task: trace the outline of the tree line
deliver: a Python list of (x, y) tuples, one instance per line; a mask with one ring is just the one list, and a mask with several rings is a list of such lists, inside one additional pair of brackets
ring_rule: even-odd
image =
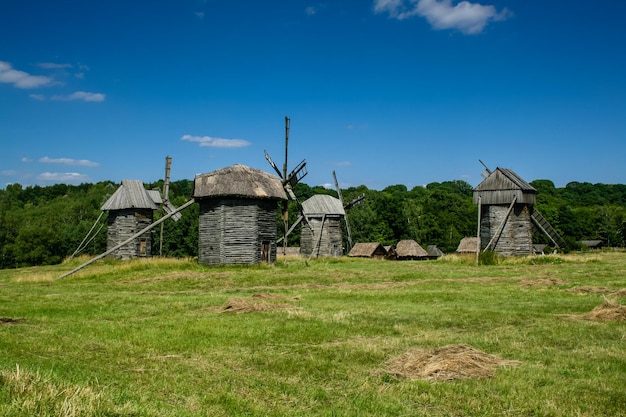
[[(0, 191), (0, 268), (11, 268), (59, 263), (74, 253), (79, 246), (85, 246), (82, 253), (96, 255), (106, 251), (106, 214), (96, 223), (101, 213), (100, 208), (119, 186), (110, 180), (93, 184), (37, 186), (23, 187), (19, 184), (12, 184)], [(347, 210), (353, 242), (379, 242), (385, 245), (394, 245), (401, 239), (414, 239), (423, 246), (436, 245), (447, 254), (454, 251), (463, 237), (476, 235), (478, 208), (472, 201), (472, 185), (460, 180), (455, 180), (421, 186), (410, 189), (400, 184), (387, 187), (382, 190), (372, 190), (363, 185), (341, 190), (346, 203), (361, 195), (365, 197), (363, 201)], [(626, 185), (613, 185), (572, 182), (559, 189), (550, 180), (540, 179), (530, 183), (537, 191), (537, 208), (567, 242), (567, 250), (578, 249), (580, 240), (600, 239), (608, 246), (623, 247), (626, 233)], [(153, 254), (171, 257), (196, 257), (198, 248), (198, 204), (181, 211), (182, 217), (178, 222), (169, 221), (163, 222), (163, 233), (157, 228), (153, 229)], [(178, 207), (190, 198), (194, 181), (181, 180), (170, 183), (170, 201)], [(301, 202), (315, 194), (328, 194), (338, 197), (335, 190), (299, 183), (294, 190)], [(297, 204), (291, 200), (289, 204), (289, 221), (287, 227), (295, 222), (299, 214)], [(288, 236), (288, 246), (299, 246), (300, 233), (298, 228)], [(278, 237), (284, 234), (284, 224), (278, 212), (277, 217)], [(163, 189), (163, 180), (145, 185), (147, 189)], [(92, 240), (84, 241), (90, 230), (100, 230)], [(536, 235), (536, 243), (550, 243), (544, 236)], [(156, 211), (155, 220), (164, 214)]]

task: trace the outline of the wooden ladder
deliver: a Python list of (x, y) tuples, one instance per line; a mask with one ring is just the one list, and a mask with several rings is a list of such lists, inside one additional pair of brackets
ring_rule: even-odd
[(565, 241), (536, 208), (532, 212), (532, 219), (536, 227), (544, 233), (554, 244), (558, 248), (564, 249), (565, 245)]

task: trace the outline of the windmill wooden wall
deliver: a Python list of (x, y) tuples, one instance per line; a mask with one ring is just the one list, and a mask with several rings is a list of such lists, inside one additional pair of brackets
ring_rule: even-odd
[(262, 171), (240, 165), (236, 165), (206, 174), (199, 175), (195, 178), (193, 196), (198, 202), (200, 207), (199, 222), (199, 262), (208, 265), (237, 264), (257, 264), (261, 262), (274, 262), (276, 258), (276, 244), (278, 209), (278, 201), (286, 199), (286, 194), (279, 179)]
[(323, 218), (321, 217), (309, 218), (309, 224), (304, 223), (302, 227), (300, 248), (302, 256), (325, 257), (338, 257), (343, 255), (343, 244), (341, 224), (341, 217), (337, 216), (327, 216)]
[[(112, 248), (153, 223), (153, 209), (122, 209), (109, 212), (108, 220), (107, 241), (107, 247)], [(152, 256), (152, 231), (150, 230), (139, 237), (118, 249), (110, 255), (116, 258), (129, 259), (139, 257), (148, 257)]]
[[(108, 211), (107, 248), (112, 248), (152, 224), (154, 211), (158, 209), (158, 205), (162, 202), (159, 193), (146, 190), (140, 180), (123, 180), (121, 185), (105, 203), (102, 207), (102, 211)], [(152, 232), (148, 231), (137, 238), (113, 252), (110, 256), (117, 258), (126, 259), (138, 257), (152, 257)]]
[(473, 200), (477, 205), (480, 201), (480, 235), (481, 250), (485, 250), (488, 244), (493, 241), (490, 249), (504, 256), (519, 255), (529, 255), (533, 253), (533, 246), (532, 237), (533, 225), (532, 216), (536, 199), (536, 190), (511, 170), (503, 168), (496, 168), (484, 181), (475, 188)]
[(239, 198), (223, 198), (219, 199), (206, 199), (200, 200), (199, 229), (199, 262), (208, 265), (237, 264), (257, 264), (263, 261), (274, 262), (276, 258), (277, 210), (277, 204), (275, 200), (259, 200)]
[(302, 256), (313, 257), (338, 257), (343, 255), (343, 236), (341, 223), (345, 216), (345, 212), (340, 200), (329, 195), (318, 194), (311, 197), (302, 203), (302, 212), (309, 222), (303, 222), (301, 233), (301, 240), (300, 244)]

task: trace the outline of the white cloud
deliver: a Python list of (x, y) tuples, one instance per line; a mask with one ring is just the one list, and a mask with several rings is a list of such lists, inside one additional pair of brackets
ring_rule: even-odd
[(29, 97), (35, 100), (42, 101), (46, 100), (45, 99), (45, 95), (39, 94), (30, 94)]
[(238, 148), (248, 146), (250, 145), (250, 142), (242, 139), (231, 139), (215, 138), (207, 136), (201, 136), (184, 135), (180, 139), (192, 142), (198, 142), (201, 147), (231, 148)]
[(77, 91), (69, 95), (56, 95), (51, 97), (52, 100), (61, 101), (69, 101), (80, 100), (88, 102), (101, 102), (105, 101), (106, 95), (101, 93), (94, 93), (81, 91)]
[(342, 167), (348, 166), (352, 166), (352, 162), (348, 161), (342, 161), (338, 162), (335, 162), (331, 165)]
[(305, 8), (305, 13), (310, 16), (317, 14), (317, 8), (313, 6), (309, 6)]
[(40, 63), (36, 64), (41, 68), (48, 69), (60, 69), (70, 68), (74, 67), (70, 64), (63, 64), (48, 62), (42, 62), (44, 63)]
[(25, 163), (29, 163), (32, 162), (32, 159), (27, 157), (23, 157), (22, 159), (21, 157), (21, 162)]
[(0, 171), (0, 175), (5, 176), (15, 176), (17, 173), (17, 171), (13, 170), (2, 170), (4, 171)]
[(23, 71), (13, 69), (12, 65), (8, 62), (0, 61), (0, 82), (12, 84), (15, 87), (25, 89), (42, 87), (43, 86), (49, 85), (53, 82), (52, 78), (44, 76), (37, 76), (29, 74)]
[(500, 13), (493, 5), (483, 5), (466, 1), (461, 1), (453, 5), (451, 0), (374, 0), (374, 13), (387, 13), (390, 17), (401, 20), (417, 15), (425, 18), (434, 29), (455, 29), (465, 34), (476, 34), (481, 32), (490, 21), (502, 21), (510, 16), (510, 12), (504, 8)]
[(202, 11), (197, 11), (199, 12), (194, 12), (194, 14), (197, 18), (202, 19), (205, 17), (205, 13)]
[(54, 182), (88, 182), (90, 178), (86, 175), (78, 173), (59, 173), (45, 172), (37, 176), (37, 179), (41, 181)]
[(46, 156), (39, 159), (39, 162), (44, 163), (52, 163), (68, 165), (75, 166), (80, 166), (95, 167), (99, 166), (99, 163), (87, 160), (79, 160), (68, 158), (50, 158)]

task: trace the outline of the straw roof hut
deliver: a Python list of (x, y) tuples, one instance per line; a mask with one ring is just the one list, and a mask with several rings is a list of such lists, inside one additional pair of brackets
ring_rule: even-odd
[(326, 257), (337, 257), (343, 255), (343, 238), (341, 226), (341, 222), (345, 215), (345, 210), (340, 200), (329, 195), (320, 194), (311, 197), (302, 203), (302, 211), (307, 220), (302, 226), (301, 237), (301, 253), (303, 256)]
[[(159, 192), (146, 190), (142, 182), (138, 180), (123, 180), (120, 186), (102, 206), (100, 210), (108, 212), (107, 248), (111, 249), (152, 224), (154, 211), (158, 209), (162, 201)], [(137, 238), (113, 252), (110, 256), (122, 259), (128, 259), (138, 257), (152, 257), (152, 232), (148, 231)]]
[(604, 244), (602, 240), (583, 240), (579, 242), (582, 246), (588, 249), (598, 249), (603, 248)]
[(429, 245), (426, 250), (428, 253), (428, 258), (431, 259), (437, 259), (445, 255), (444, 254), (437, 246), (438, 245)]
[(416, 241), (411, 239), (412, 240), (402, 240), (398, 242), (395, 249), (396, 253), (396, 260), (424, 260), (428, 258), (428, 252), (421, 247)]
[(233, 264), (257, 264), (261, 262), (273, 262), (276, 258), (276, 230), (278, 202), (288, 199), (280, 179), (263, 171), (242, 165), (234, 165), (213, 172), (196, 176), (194, 182), (193, 198), (200, 204), (199, 225), (199, 262), (210, 265)]
[(384, 259), (387, 254), (386, 250), (380, 243), (374, 242), (367, 243), (356, 243), (352, 248), (348, 254), (349, 257), (362, 257), (369, 258)]
[(464, 237), (460, 242), (457, 248), (456, 252), (462, 254), (466, 254), (471, 253), (475, 254), (477, 251), (477, 247), (478, 239), (475, 237)]

